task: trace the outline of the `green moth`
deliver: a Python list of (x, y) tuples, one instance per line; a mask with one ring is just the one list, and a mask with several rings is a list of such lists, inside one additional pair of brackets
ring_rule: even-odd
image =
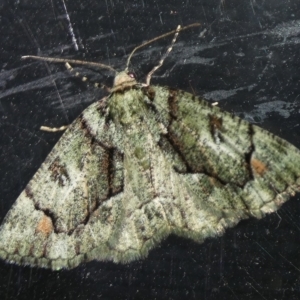
[[(166, 87), (150, 85), (151, 75), (161, 64), (170, 51), (170, 47), (161, 61), (148, 75), (146, 84), (139, 84), (127, 69), (117, 74), (110, 95), (91, 105), (70, 125), (14, 204), (0, 228), (0, 257), (12, 263), (55, 269), (73, 268), (84, 262), (95, 259), (126, 263), (146, 256), (151, 249), (170, 234), (176, 234), (201, 243), (205, 238), (222, 235), (227, 227), (232, 227), (241, 220), (252, 216), (258, 218), (275, 211), (300, 189), (300, 151), (284, 140), (262, 129), (228, 113), (186, 92)], [(41, 60), (64, 61), (59, 59), (36, 58)], [(175, 31), (174, 43), (180, 28)]]

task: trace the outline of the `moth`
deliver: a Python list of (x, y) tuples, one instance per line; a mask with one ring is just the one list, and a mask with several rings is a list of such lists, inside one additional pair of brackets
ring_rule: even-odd
[[(174, 234), (201, 242), (207, 238), (222, 235), (226, 228), (236, 225), (240, 220), (252, 217), (260, 218), (276, 210), (300, 189), (300, 151), (286, 141), (262, 129), (224, 111), (189, 93), (168, 87), (150, 85), (151, 76), (171, 50), (179, 31), (197, 25), (177, 29), (160, 37), (175, 34), (171, 45), (157, 66), (149, 73), (145, 84), (138, 83), (128, 70), (129, 61), (135, 50), (149, 43), (145, 43), (135, 49), (130, 56), (125, 71), (117, 73), (110, 95), (86, 108), (65, 132), (9, 211), (0, 228), (0, 257), (8, 262), (53, 269), (72, 268), (91, 260), (107, 260), (124, 263), (145, 257), (151, 249), (170, 234)], [(66, 60), (36, 57), (37, 59), (61, 62)], [(70, 63), (84, 63), (69, 59)], [(99, 67), (113, 68), (95, 63)]]

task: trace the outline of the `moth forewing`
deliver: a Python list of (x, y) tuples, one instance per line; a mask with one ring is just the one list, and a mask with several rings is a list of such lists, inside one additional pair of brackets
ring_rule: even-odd
[[(105, 100), (93, 103), (71, 124), (13, 205), (0, 228), (0, 257), (10, 262), (54, 269), (71, 268), (93, 259), (126, 263), (146, 256), (151, 249), (164, 238), (173, 233), (201, 242), (206, 238), (223, 234), (226, 228), (236, 225), (240, 220), (252, 216), (259, 218), (278, 209), (291, 195), (300, 190), (300, 151), (289, 143), (258, 127), (229, 114), (186, 92), (171, 88), (150, 85), (151, 75), (162, 63), (171, 50), (170, 46), (160, 63), (148, 74), (145, 84), (138, 83), (128, 71), (129, 59), (125, 71), (117, 73), (111, 93)], [(174, 32), (173, 46), (179, 31), (194, 26), (193, 24), (182, 29), (177, 28)], [(47, 61), (77, 63), (69, 60), (48, 58)]]

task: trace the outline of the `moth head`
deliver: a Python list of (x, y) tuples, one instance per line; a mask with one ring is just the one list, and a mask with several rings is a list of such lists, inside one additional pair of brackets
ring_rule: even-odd
[(117, 74), (114, 79), (113, 91), (120, 90), (122, 90), (126, 88), (131, 87), (137, 84), (137, 82), (133, 74), (128, 72), (129, 71), (124, 71), (117, 73)]

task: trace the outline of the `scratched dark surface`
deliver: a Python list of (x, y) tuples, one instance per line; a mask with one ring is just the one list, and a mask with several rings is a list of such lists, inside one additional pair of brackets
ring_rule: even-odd
[[(174, 29), (180, 24), (201, 23), (202, 27), (181, 33), (173, 50), (161, 69), (153, 76), (152, 83), (176, 87), (218, 102), (219, 106), (265, 128), (300, 147), (300, 72), (299, 46), (300, 42), (300, 4), (298, 0), (285, 1), (239, 0), (230, 1), (222, 0), (153, 1), (80, 0), (64, 1), (19, 0), (0, 3), (0, 89), (0, 222), (61, 135), (38, 131), (41, 125), (58, 126), (70, 123), (89, 104), (105, 95), (105, 91), (88, 86), (68, 73), (62, 65), (20, 60), (20, 56), (28, 54), (75, 58), (102, 62), (120, 70), (125, 66), (127, 56), (134, 47), (149, 39)], [(287, 299), (300, 299), (300, 217), (299, 194), (282, 207), (279, 211), (261, 220), (251, 219), (242, 222), (219, 238), (212, 238), (201, 244), (176, 237), (170, 237), (157, 248), (151, 251), (148, 258), (126, 265), (92, 261), (69, 271), (54, 272), (49, 270), (16, 266), (0, 261), (0, 299)], [(141, 81), (167, 48), (172, 37), (153, 44), (137, 53), (131, 63), (132, 70)], [(112, 74), (106, 71), (80, 67), (76, 69), (94, 81), (112, 85)]]

